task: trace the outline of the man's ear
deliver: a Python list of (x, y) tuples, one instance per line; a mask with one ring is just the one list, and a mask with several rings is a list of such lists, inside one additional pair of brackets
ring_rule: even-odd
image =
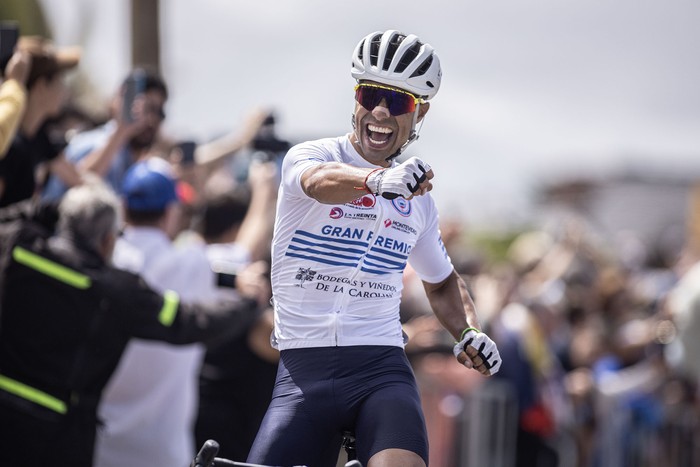
[(111, 232), (106, 234), (100, 243), (99, 247), (100, 251), (99, 252), (105, 261), (109, 262), (111, 260), (117, 240), (117, 236), (116, 232)]
[(417, 121), (420, 122), (428, 111), (430, 107), (430, 103), (428, 102), (424, 102), (426, 103), (421, 103), (419, 107), (419, 112)]

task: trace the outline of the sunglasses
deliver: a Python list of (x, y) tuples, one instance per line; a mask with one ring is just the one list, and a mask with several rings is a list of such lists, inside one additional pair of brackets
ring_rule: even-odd
[(368, 111), (372, 111), (384, 99), (390, 113), (393, 116), (397, 116), (415, 111), (416, 105), (425, 101), (406, 91), (376, 84), (366, 83), (360, 83), (355, 86), (355, 98), (358, 103)]

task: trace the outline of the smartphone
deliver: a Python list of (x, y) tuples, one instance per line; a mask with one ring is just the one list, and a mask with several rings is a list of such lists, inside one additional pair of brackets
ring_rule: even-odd
[(189, 166), (195, 164), (195, 158), (196, 142), (187, 140), (189, 141), (184, 141), (178, 144), (178, 147), (181, 152), (180, 164), (184, 166)]
[(216, 272), (216, 286), (221, 287), (235, 289), (236, 287), (236, 280), (237, 276), (234, 274), (230, 274), (222, 272)]
[(236, 289), (236, 280), (238, 267), (234, 264), (228, 261), (214, 260), (211, 264), (211, 268), (215, 275), (216, 286), (233, 289)]
[(14, 50), (19, 37), (19, 27), (17, 22), (11, 21), (2, 21), (0, 24), (0, 75), (4, 74), (5, 67), (14, 53)]
[(124, 121), (130, 123), (134, 121), (134, 118), (132, 114), (132, 110), (134, 99), (145, 91), (145, 84), (146, 78), (144, 70), (135, 70), (127, 79), (125, 83), (123, 96), (122, 109), (122, 114)]

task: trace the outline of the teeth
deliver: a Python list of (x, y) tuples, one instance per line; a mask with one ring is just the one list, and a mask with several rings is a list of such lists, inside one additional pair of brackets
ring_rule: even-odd
[(369, 138), (369, 139), (372, 144), (379, 145), (384, 144), (388, 141), (378, 141), (374, 140), (371, 138)]
[(377, 126), (370, 124), (369, 123), (368, 128), (371, 132), (376, 132), (386, 134), (391, 134), (393, 131), (391, 129)]

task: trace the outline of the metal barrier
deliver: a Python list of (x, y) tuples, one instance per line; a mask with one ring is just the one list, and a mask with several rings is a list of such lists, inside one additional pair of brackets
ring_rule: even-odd
[(482, 381), (470, 388), (465, 396), (443, 387), (424, 385), (421, 394), (430, 444), (430, 465), (436, 467), (515, 467), (517, 423), (518, 414), (516, 398), (511, 386), (507, 383), (495, 380)]
[(458, 446), (457, 465), (466, 467), (477, 466), (504, 467), (513, 467), (515, 463), (517, 426), (518, 422), (518, 411), (516, 397), (510, 384), (494, 380), (486, 383), (477, 388), (465, 398), (465, 404), (464, 409), (458, 422), (461, 426), (461, 439)]
[(644, 416), (637, 407), (629, 407), (617, 408), (602, 419), (595, 449), (595, 467), (695, 467), (700, 465), (700, 421), (695, 407), (689, 404), (684, 404), (678, 407), (658, 407), (655, 420)]
[[(598, 392), (590, 402), (593, 419), (586, 423), (573, 419), (566, 398), (562, 407), (555, 435), (543, 442), (556, 453), (555, 464), (549, 456), (547, 464), (561, 467), (700, 467), (700, 409), (693, 397), (683, 396), (669, 397), (669, 391), (627, 392), (621, 397), (608, 397)], [(452, 390), (423, 381), (422, 395), (431, 442), (431, 467), (514, 467), (518, 465), (538, 465), (534, 459), (518, 459), (518, 431), (519, 417), (516, 390), (509, 382), (491, 379), (472, 387), (462, 396)]]

